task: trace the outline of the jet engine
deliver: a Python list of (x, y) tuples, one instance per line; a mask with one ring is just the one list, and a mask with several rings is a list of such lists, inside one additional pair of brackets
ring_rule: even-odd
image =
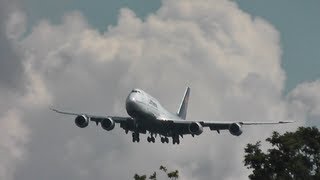
[(242, 129), (240, 124), (236, 123), (232, 123), (229, 127), (229, 131), (232, 135), (236, 136), (240, 136), (242, 133)]
[(105, 130), (109, 131), (113, 129), (114, 129), (115, 125), (115, 122), (110, 118), (105, 118), (107, 119), (103, 119), (101, 122), (101, 127)]
[(203, 131), (203, 127), (200, 123), (196, 122), (192, 122), (189, 126), (189, 130), (191, 134), (200, 135)]
[(89, 118), (85, 115), (79, 115), (81, 116), (77, 116), (75, 119), (75, 123), (78, 127), (83, 128), (87, 127), (89, 123)]

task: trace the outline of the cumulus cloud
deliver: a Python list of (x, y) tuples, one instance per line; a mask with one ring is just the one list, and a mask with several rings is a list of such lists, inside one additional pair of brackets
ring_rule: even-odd
[(315, 125), (319, 124), (320, 114), (320, 93), (319, 95), (320, 87), (320, 80), (315, 80), (317, 81), (309, 82), (305, 82), (299, 85), (289, 93), (288, 98), (288, 99), (290, 103), (291, 109), (294, 109), (294, 112), (290, 113), (294, 116), (298, 116), (305, 115), (304, 119), (307, 119), (309, 125)]
[(12, 178), (13, 180), (16, 163), (24, 159), (25, 155), (25, 151), (24, 146), (28, 141), (29, 131), (21, 121), (21, 116), (17, 110), (11, 110), (7, 112), (7, 113), (0, 117), (0, 143), (1, 141), (0, 148), (0, 160), (1, 158), (0, 167), (0, 178), (5, 179), (11, 180)]
[[(319, 101), (310, 101), (314, 95), (315, 88), (305, 88), (308, 84), (302, 84), (287, 97), (283, 97), (285, 74), (281, 66), (281, 51), (278, 32), (271, 24), (258, 17), (253, 17), (239, 9), (236, 3), (228, 1), (176, 1), (164, 0), (160, 9), (143, 20), (139, 19), (129, 8), (120, 11), (117, 25), (108, 27), (106, 32), (100, 33), (89, 25), (79, 11), (67, 14), (60, 25), (54, 25), (45, 20), (32, 28), (32, 32), (22, 40), (11, 38), (20, 50), (27, 81), (25, 94), (12, 100), (12, 104), (20, 107), (20, 117), (30, 130), (27, 146), (28, 150), (27, 160), (23, 161), (15, 173), (17, 179), (129, 179), (136, 173), (151, 173), (162, 164), (180, 170), (183, 179), (247, 179), (248, 171), (243, 165), (243, 148), (248, 143), (263, 139), (271, 134), (272, 130), (282, 131), (294, 129), (297, 125), (264, 127), (245, 127), (243, 136), (233, 137), (227, 132), (217, 133), (208, 131), (196, 138), (184, 137), (180, 146), (146, 143), (144, 135), (140, 144), (131, 144), (131, 135), (126, 135), (119, 127), (108, 133), (92, 124), (87, 129), (79, 129), (73, 123), (72, 117), (61, 116), (48, 111), (47, 106), (53, 104), (66, 110), (117, 115), (125, 115), (124, 102), (127, 94), (134, 87), (142, 88), (156, 97), (171, 111), (176, 111), (184, 89), (188, 85), (192, 87), (188, 118), (195, 119), (226, 121), (261, 121), (296, 120), (305, 119), (307, 113), (318, 114)], [(23, 21), (18, 16), (12, 18), (11, 26), (18, 27)], [(20, 32), (9, 31), (12, 37), (19, 36)]]
[(25, 110), (27, 109), (34, 110), (44, 105), (44, 101), (47, 100), (47, 104), (49, 100), (48, 94), (41, 90), (41, 82), (35, 73), (27, 72), (28, 69), (23, 59), (24, 55), (23, 47), (19, 46), (19, 41), (26, 29), (26, 18), (24, 13), (20, 10), (19, 1), (13, 1), (1, 0), (0, 3), (0, 65), (0, 160), (0, 179), (5, 179), (10, 180), (15, 179), (16, 168), (24, 161), (27, 159), (27, 151), (26, 146), (30, 141), (30, 130), (25, 120)]
[(11, 40), (11, 38), (16, 38), (23, 33), (24, 29), (24, 24), (25, 16), (18, 11), (19, 3), (15, 0), (11, 1), (7, 0), (1, 0), (0, 3), (0, 52), (1, 56), (0, 63), (0, 85), (5, 88), (11, 91), (15, 91), (20, 92), (23, 87), (24, 77), (24, 71), (19, 52), (17, 52), (17, 49)]

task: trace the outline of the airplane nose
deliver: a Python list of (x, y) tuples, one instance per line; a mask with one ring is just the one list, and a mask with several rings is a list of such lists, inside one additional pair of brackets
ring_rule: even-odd
[(131, 94), (130, 94), (127, 99), (127, 103), (132, 103), (136, 101), (136, 99), (135, 95)]
[(132, 109), (134, 109), (136, 105), (136, 96), (134, 94), (130, 94), (127, 98), (126, 103), (127, 108)]
[(135, 116), (135, 112), (138, 108), (137, 104), (136, 103), (136, 99), (135, 95), (131, 94), (127, 97), (126, 103), (126, 107), (127, 113), (131, 116)]

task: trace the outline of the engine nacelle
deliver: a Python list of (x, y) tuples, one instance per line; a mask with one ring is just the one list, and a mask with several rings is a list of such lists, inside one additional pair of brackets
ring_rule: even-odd
[(78, 127), (83, 128), (87, 127), (89, 123), (89, 118), (85, 115), (79, 115), (81, 116), (77, 116), (75, 119), (75, 123)]
[(232, 123), (229, 127), (229, 131), (232, 135), (236, 136), (240, 136), (242, 133), (242, 129), (240, 124), (236, 123)]
[(110, 118), (105, 118), (107, 119), (103, 119), (101, 122), (101, 127), (105, 130), (109, 131), (113, 129), (114, 129), (115, 125), (115, 122)]
[(189, 126), (189, 132), (194, 135), (194, 134), (196, 135), (200, 135), (203, 131), (203, 127), (200, 123), (196, 122), (192, 122)]

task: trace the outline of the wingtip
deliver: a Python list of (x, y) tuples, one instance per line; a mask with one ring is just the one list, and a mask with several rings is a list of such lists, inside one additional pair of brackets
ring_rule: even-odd
[(49, 107), (50, 110), (56, 112), (60, 112), (58, 110), (52, 107)]
[(288, 123), (295, 123), (297, 121), (279, 121), (279, 123), (283, 124)]

